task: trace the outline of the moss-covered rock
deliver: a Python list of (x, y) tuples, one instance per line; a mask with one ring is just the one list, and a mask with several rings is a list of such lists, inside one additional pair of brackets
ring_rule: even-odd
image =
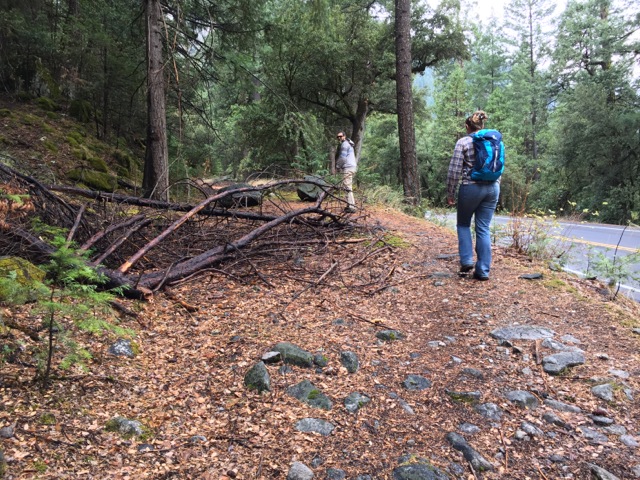
[(113, 150), (113, 158), (116, 160), (117, 164), (124, 168), (130, 172), (138, 166), (134, 158), (128, 153), (121, 150)]
[(87, 161), (91, 167), (93, 169), (99, 172), (108, 173), (109, 169), (107, 163), (102, 159), (98, 157), (92, 156), (87, 157)]
[(55, 112), (59, 108), (58, 106), (54, 101), (47, 97), (39, 97), (36, 101), (37, 105), (43, 110), (51, 112)]
[(34, 282), (40, 282), (44, 281), (46, 274), (44, 271), (30, 262), (20, 257), (14, 257), (6, 256), (4, 257), (0, 257), (0, 276), (4, 277), (8, 276), (11, 272), (16, 272), (16, 281), (20, 284), (24, 286), (30, 285)]
[(47, 290), (43, 283), (46, 273), (42, 270), (28, 261), (19, 257), (0, 257), (0, 301), (15, 304), (21, 304), (35, 300)]
[(92, 117), (92, 110), (91, 103), (85, 100), (72, 100), (69, 106), (69, 115), (73, 118), (81, 122), (86, 123), (90, 121)]
[(83, 183), (90, 188), (101, 191), (110, 192), (114, 192), (117, 187), (117, 178), (110, 174), (93, 170), (78, 168), (68, 172), (67, 177), (72, 180)]
[(0, 118), (5, 118), (13, 116), (11, 110), (4, 108), (2, 109), (0, 109)]

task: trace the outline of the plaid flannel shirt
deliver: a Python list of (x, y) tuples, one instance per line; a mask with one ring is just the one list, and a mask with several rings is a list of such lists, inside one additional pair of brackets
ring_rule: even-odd
[(448, 171), (447, 184), (447, 195), (449, 199), (455, 199), (458, 186), (462, 179), (463, 184), (471, 182), (469, 176), (475, 162), (475, 156), (472, 138), (467, 135), (457, 141), (450, 163)]

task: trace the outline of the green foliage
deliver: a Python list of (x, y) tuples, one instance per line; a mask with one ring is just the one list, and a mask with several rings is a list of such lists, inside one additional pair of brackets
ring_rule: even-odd
[(494, 236), (507, 238), (510, 242), (509, 247), (520, 253), (539, 260), (552, 260), (562, 266), (569, 260), (571, 245), (557, 240), (554, 236), (553, 231), (557, 226), (555, 215), (535, 214), (523, 215), (523, 212), (515, 212), (506, 226), (496, 232)]
[(588, 256), (589, 259), (587, 275), (595, 275), (605, 281), (611, 293), (611, 299), (615, 300), (619, 292), (621, 284), (632, 281), (636, 282), (640, 281), (640, 274), (634, 270), (635, 264), (640, 263), (640, 250), (625, 256), (618, 255), (617, 251), (611, 259), (604, 252), (591, 250)]
[(46, 412), (42, 414), (41, 414), (39, 418), (39, 423), (43, 425), (55, 425), (57, 422), (55, 415), (51, 413)]
[[(87, 264), (86, 254), (80, 254), (74, 247), (66, 241), (60, 230), (40, 225), (39, 231), (43, 236), (51, 238), (51, 243), (56, 248), (48, 263), (41, 267), (46, 273), (46, 279), (41, 274), (29, 276), (30, 282), (25, 283), (24, 279), (26, 275), (19, 276), (16, 270), (11, 271), (0, 279), (0, 288), (14, 293), (10, 298), (14, 302), (22, 295), (30, 295), (29, 300), (34, 303), (34, 309), (43, 313), (43, 325), (48, 331), (48, 341), (35, 352), (38, 363), (38, 376), (44, 387), (48, 384), (51, 374), (54, 351), (64, 352), (58, 367), (64, 370), (76, 366), (84, 368), (85, 362), (92, 357), (90, 352), (76, 341), (74, 330), (67, 326), (68, 319), (72, 320), (74, 327), (93, 334), (113, 332), (119, 335), (130, 335), (129, 331), (107, 320), (111, 314), (110, 305), (115, 291), (99, 291), (100, 286), (105, 283), (105, 278)], [(26, 271), (21, 264), (20, 271)]]

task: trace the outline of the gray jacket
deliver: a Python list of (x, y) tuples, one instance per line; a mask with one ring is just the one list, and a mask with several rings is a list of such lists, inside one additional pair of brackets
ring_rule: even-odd
[(339, 155), (336, 162), (336, 168), (341, 171), (346, 172), (353, 172), (357, 171), (357, 161), (355, 155), (354, 149), (352, 145), (350, 140), (346, 139), (340, 144), (339, 150)]

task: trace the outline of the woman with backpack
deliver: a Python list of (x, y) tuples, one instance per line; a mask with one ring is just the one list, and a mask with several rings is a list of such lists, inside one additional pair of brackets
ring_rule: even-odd
[[(484, 111), (476, 111), (464, 121), (467, 135), (457, 141), (449, 167), (447, 182), (447, 203), (451, 206), (456, 205), (456, 191), (457, 193), (457, 231), (461, 273), (473, 271), (473, 278), (484, 281), (489, 279), (492, 256), (491, 249), (490, 226), (500, 193), (500, 175), (504, 166), (504, 148), (500, 133), (495, 130), (483, 130), (488, 117)], [(473, 262), (473, 245), (470, 226), (472, 216), (475, 217), (476, 252), (477, 262)], [(494, 165), (488, 166), (493, 157)], [(488, 173), (480, 170), (487, 169)]]

